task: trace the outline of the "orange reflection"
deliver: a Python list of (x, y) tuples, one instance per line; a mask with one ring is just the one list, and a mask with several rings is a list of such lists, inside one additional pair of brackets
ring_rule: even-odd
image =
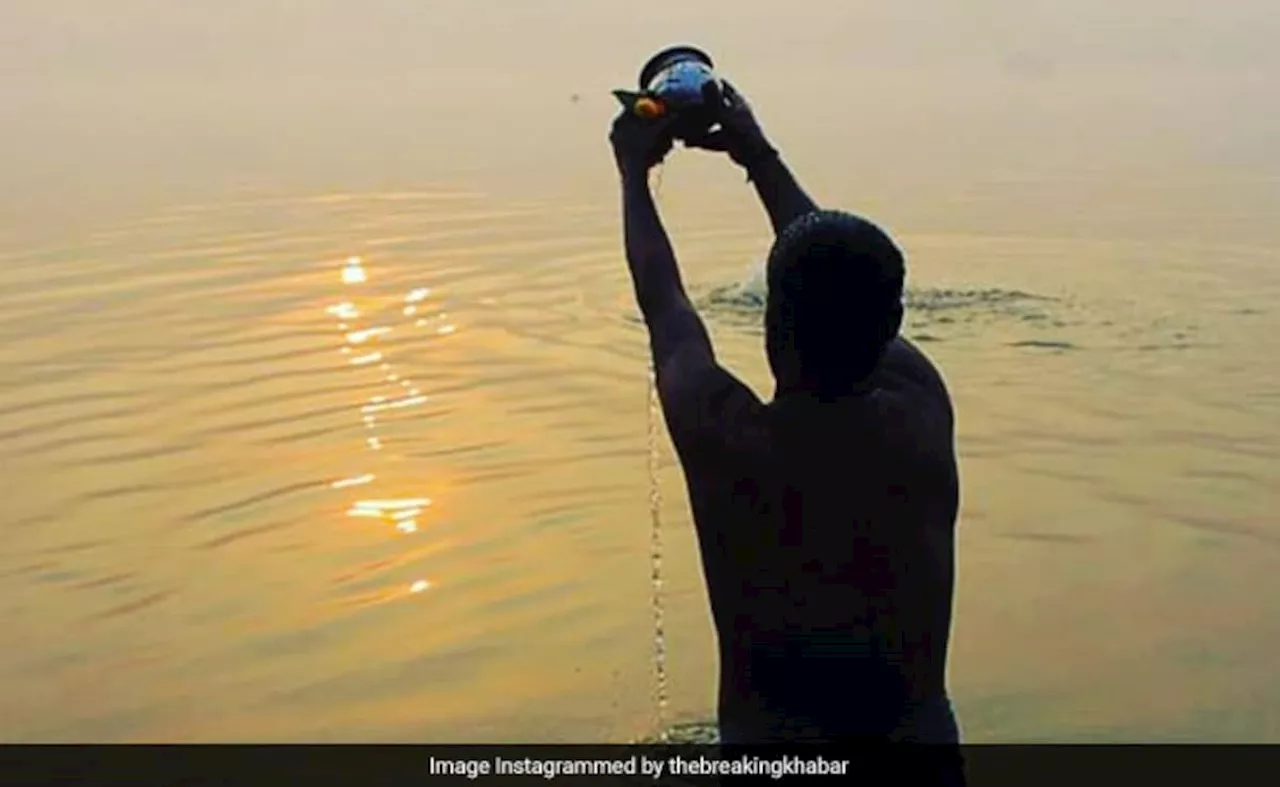
[[(385, 391), (369, 396), (358, 410), (365, 429), (365, 447), (371, 451), (382, 451), (385, 446), (378, 428), (378, 418), (385, 413), (425, 404), (430, 400), (412, 380), (397, 372), (384, 350), (378, 347), (378, 343), (397, 329), (390, 325), (360, 324), (361, 314), (378, 312), (377, 304), (367, 309), (353, 299), (339, 302), (327, 309), (344, 337), (340, 352), (348, 357), (347, 365), (366, 369), (377, 368), (380, 374), (378, 384), (387, 386)], [(421, 517), (433, 502), (428, 497), (416, 496), (367, 497), (348, 502), (345, 514), (352, 518), (374, 520), (392, 527), (403, 536), (419, 532)], [(423, 305), (432, 294), (430, 288), (420, 287), (409, 291), (404, 297), (401, 312), (415, 328), (427, 327), (429, 320), (423, 314)], [(358, 256), (351, 256), (341, 266), (341, 282), (351, 286), (368, 284), (371, 278), (365, 260)], [(367, 472), (332, 481), (331, 489), (347, 489), (374, 485), (378, 477), (375, 473)], [(436, 336), (444, 336), (456, 332), (456, 326), (446, 321), (448, 315), (441, 311), (431, 322)], [(427, 579), (418, 579), (408, 588), (408, 594), (418, 594), (433, 586)]]

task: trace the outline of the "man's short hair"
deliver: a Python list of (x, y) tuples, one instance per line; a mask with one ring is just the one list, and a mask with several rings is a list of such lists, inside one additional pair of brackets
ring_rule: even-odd
[(770, 334), (770, 352), (791, 353), (805, 378), (823, 387), (837, 388), (858, 383), (875, 368), (889, 342), (896, 337), (901, 324), (905, 268), (903, 253), (881, 228), (862, 218), (846, 212), (824, 210), (807, 214), (794, 221), (777, 238), (768, 260), (769, 309), (766, 328)]

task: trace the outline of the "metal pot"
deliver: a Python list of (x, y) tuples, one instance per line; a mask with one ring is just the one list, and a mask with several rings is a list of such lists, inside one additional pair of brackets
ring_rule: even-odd
[(652, 56), (641, 69), (639, 76), (640, 94), (619, 93), (620, 100), (630, 96), (636, 110), (644, 114), (674, 114), (676, 119), (671, 132), (678, 139), (684, 140), (705, 133), (715, 124), (714, 103), (719, 101), (721, 85), (710, 56), (696, 47), (682, 45), (667, 48)]

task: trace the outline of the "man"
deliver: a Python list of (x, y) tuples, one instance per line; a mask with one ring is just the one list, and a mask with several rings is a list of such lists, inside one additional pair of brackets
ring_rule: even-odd
[(719, 107), (719, 130), (686, 145), (724, 152), (748, 173), (777, 234), (768, 262), (766, 350), (777, 388), (767, 405), (717, 362), (706, 329), (684, 290), (676, 260), (650, 191), (648, 173), (672, 148), (669, 120), (646, 120), (624, 110), (610, 133), (622, 183), (626, 257), (649, 334), (665, 418), (685, 473), (720, 650), (719, 725), (725, 744), (815, 741), (905, 741), (956, 744), (959, 735), (945, 683), (954, 580), (954, 534), (959, 492), (951, 402), (942, 378), (928, 359), (899, 333), (903, 317), (904, 258), (889, 237), (873, 224), (846, 213), (820, 210), (797, 183), (738, 92), (726, 85)]

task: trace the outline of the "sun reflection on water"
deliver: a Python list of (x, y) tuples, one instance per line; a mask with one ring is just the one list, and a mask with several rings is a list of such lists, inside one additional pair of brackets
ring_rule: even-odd
[[(376, 366), (381, 373), (381, 383), (392, 387), (392, 392), (370, 396), (360, 408), (361, 420), (368, 433), (365, 439), (366, 448), (372, 451), (382, 451), (385, 442), (377, 432), (379, 414), (425, 404), (429, 400), (411, 380), (396, 372), (383, 351), (376, 348), (376, 343), (395, 332), (387, 325), (355, 325), (362, 315), (362, 310), (353, 299), (343, 301), (329, 308), (327, 312), (337, 320), (337, 328), (343, 335), (342, 355), (349, 356), (347, 364), (367, 368)], [(425, 496), (356, 499), (349, 504), (345, 514), (353, 518), (374, 520), (390, 525), (399, 533), (406, 536), (418, 533), (420, 518), (433, 501)], [(429, 321), (418, 316), (422, 303), (432, 295), (429, 288), (416, 288), (405, 294), (402, 312), (405, 317), (415, 318), (414, 327), (425, 327)], [(341, 266), (341, 280), (345, 285), (356, 286), (368, 283), (369, 277), (363, 258), (353, 255)], [(378, 481), (375, 473), (365, 472), (331, 482), (331, 488), (337, 490), (368, 486)], [(418, 594), (433, 586), (425, 579), (418, 579), (409, 586), (409, 594)], [(442, 321), (436, 329), (438, 336), (453, 333), (457, 326)], [(442, 313), (438, 318), (443, 321), (448, 316)]]

